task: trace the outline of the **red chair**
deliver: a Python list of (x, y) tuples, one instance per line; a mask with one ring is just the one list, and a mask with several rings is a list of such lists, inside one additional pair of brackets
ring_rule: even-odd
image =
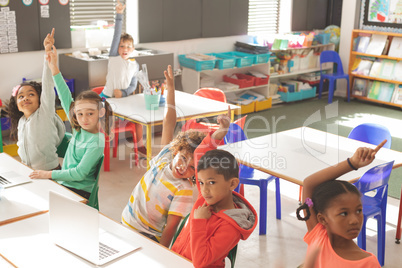
[[(113, 157), (115, 158), (117, 155), (117, 151), (119, 139), (119, 133), (130, 132), (132, 133), (133, 140), (134, 146), (135, 160), (135, 164), (138, 168), (139, 164), (139, 160), (137, 144), (136, 124), (132, 122), (124, 120), (116, 120), (115, 125), (112, 131), (114, 137), (113, 144)], [(110, 171), (110, 137), (106, 137), (105, 142), (105, 146), (104, 153), (105, 157), (104, 166), (104, 171)], [(102, 86), (100, 87), (96, 87), (91, 90), (99, 94), (102, 92), (104, 87)]]

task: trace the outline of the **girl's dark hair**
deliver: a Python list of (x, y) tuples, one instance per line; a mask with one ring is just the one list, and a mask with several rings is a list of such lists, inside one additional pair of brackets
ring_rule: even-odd
[[(10, 137), (16, 140), (18, 139), (18, 123), (20, 118), (24, 115), (23, 113), (19, 111), (17, 103), (17, 99), (18, 93), (16, 97), (12, 96), (6, 104), (5, 107), (5, 111), (7, 115), (9, 118), (11, 124), (10, 131)], [(42, 84), (34, 81), (29, 81), (31, 82), (25, 82), (20, 84), (20, 88), (24, 86), (30, 86), (35, 89), (38, 95), (39, 101), (39, 107), (40, 105), (40, 101), (42, 89)]]
[(188, 130), (184, 132), (181, 132), (175, 137), (171, 143), (172, 144), (170, 148), (170, 149), (174, 155), (180, 151), (185, 150), (190, 153), (193, 154), (195, 150), (205, 137), (206, 135), (205, 133), (195, 130)]
[[(316, 214), (324, 212), (329, 206), (331, 201), (338, 196), (345, 193), (352, 193), (356, 194), (360, 197), (361, 194), (357, 188), (352, 184), (346, 181), (336, 180), (332, 180), (323, 183), (317, 186), (314, 190), (312, 196), (313, 208)], [(296, 214), (298, 219), (304, 221), (308, 220), (310, 217), (310, 213), (308, 205), (304, 203), (296, 210)], [(305, 217), (301, 217), (300, 214), (304, 208), (307, 212)]]
[(218, 174), (223, 175), (225, 180), (229, 180), (232, 178), (238, 178), (239, 174), (239, 166), (234, 156), (230, 153), (226, 151), (222, 150), (214, 149), (216, 150), (211, 150), (205, 153), (201, 158), (198, 163), (197, 168), (197, 172), (211, 168)]
[(81, 100), (91, 101), (98, 104), (98, 109), (105, 108), (105, 115), (100, 118), (101, 127), (104, 132), (107, 136), (110, 136), (111, 130), (114, 122), (112, 109), (110, 105), (105, 98), (101, 98), (97, 93), (91, 90), (87, 90), (80, 93), (75, 99), (75, 101), (71, 103), (69, 112), (69, 116), (71, 125), (76, 131), (80, 131), (81, 127), (78, 122), (75, 112), (74, 113), (75, 102)]

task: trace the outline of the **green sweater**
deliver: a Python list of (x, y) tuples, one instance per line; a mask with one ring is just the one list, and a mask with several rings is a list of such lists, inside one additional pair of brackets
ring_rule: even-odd
[[(89, 192), (91, 192), (96, 179), (95, 175), (96, 171), (96, 166), (101, 157), (102, 157), (105, 143), (105, 137), (103, 133), (92, 134), (82, 129), (79, 131), (73, 130), (73, 137), (70, 142), (63, 161), (62, 170), (52, 170), (52, 179), (65, 186)], [(58, 95), (65, 113), (69, 116), (69, 110), (70, 106), (73, 101), (70, 91), (61, 74), (61, 72), (53, 77), (54, 83), (55, 83)]]

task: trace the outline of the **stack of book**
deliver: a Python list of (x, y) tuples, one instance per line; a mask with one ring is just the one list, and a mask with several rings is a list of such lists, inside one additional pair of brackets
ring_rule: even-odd
[(238, 51), (253, 54), (264, 54), (269, 53), (269, 49), (267, 46), (257, 45), (259, 44), (245, 43), (237, 41), (235, 44), (235, 48), (237, 52)]

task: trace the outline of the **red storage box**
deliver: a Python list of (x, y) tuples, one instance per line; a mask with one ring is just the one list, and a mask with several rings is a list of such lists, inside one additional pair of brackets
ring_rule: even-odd
[(256, 86), (268, 84), (269, 80), (269, 76), (267, 74), (265, 78), (254, 77), (255, 79), (255, 83), (254, 85)]
[(235, 74), (235, 76), (239, 79), (235, 79), (225, 75), (224, 74), (223, 79), (226, 83), (227, 82), (239, 85), (239, 88), (245, 88), (254, 86), (255, 81), (255, 77), (243, 74)]

